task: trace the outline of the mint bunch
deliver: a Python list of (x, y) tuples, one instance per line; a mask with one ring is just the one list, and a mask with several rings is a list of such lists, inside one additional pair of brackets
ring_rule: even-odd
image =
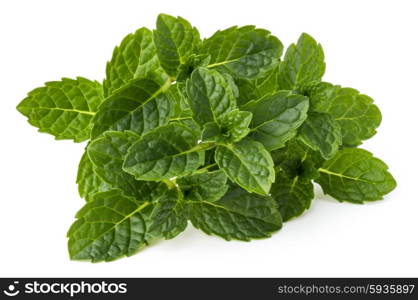
[(313, 182), (319, 183), (325, 193), (340, 201), (359, 203), (378, 200), (395, 188), (396, 184), (385, 163), (357, 146), (374, 135), (381, 121), (381, 113), (371, 98), (355, 90), (320, 81), (326, 69), (322, 47), (310, 35), (302, 34), (296, 44), (290, 45), (282, 59), (283, 44), (268, 31), (251, 26), (233, 27), (219, 31), (209, 38), (202, 40), (197, 29), (184, 19), (160, 14), (154, 32), (144, 27), (125, 37), (106, 66), (106, 77), (102, 84), (81, 77), (50, 82), (30, 92), (17, 108), (41, 132), (52, 134), (58, 139), (71, 139), (77, 142), (89, 141), (80, 162), (77, 180), (80, 195), (87, 202), (76, 215), (77, 219), (68, 232), (70, 257), (77, 260), (108, 261), (133, 254), (156, 240), (173, 238), (184, 231), (189, 221), (207, 234), (216, 235), (228, 240), (248, 240), (268, 237), (282, 227), (282, 222), (300, 215), (309, 208), (314, 196)]

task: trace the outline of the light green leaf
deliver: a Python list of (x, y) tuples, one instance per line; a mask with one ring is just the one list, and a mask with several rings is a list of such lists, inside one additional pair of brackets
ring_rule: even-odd
[(91, 129), (91, 121), (103, 99), (103, 92), (102, 87), (98, 82), (89, 80), (78, 76), (75, 80), (64, 78), (60, 81), (46, 82), (45, 86), (32, 90), (24, 100), (17, 106), (17, 110), (28, 118), (28, 122), (39, 129), (39, 131), (54, 135), (57, 140), (67, 139), (71, 139), (77, 142), (81, 142), (89, 138)]
[(337, 121), (341, 128), (343, 145), (351, 147), (358, 146), (365, 140), (373, 136), (376, 132), (376, 128), (380, 125), (382, 117), (380, 111), (377, 106), (373, 104), (373, 99), (365, 95), (359, 93), (357, 90), (349, 88), (343, 88), (340, 86), (334, 86), (328, 83), (322, 83), (318, 86), (312, 87), (307, 92), (315, 111), (326, 113), (330, 114)]
[(332, 116), (328, 114), (322, 113), (310, 112), (307, 119), (299, 129), (299, 138), (306, 144), (313, 149), (318, 150), (325, 159), (329, 159), (333, 157), (338, 150), (340, 145), (342, 144), (342, 140), (341, 129), (338, 123), (334, 120)]
[(116, 92), (104, 101), (93, 120), (92, 140), (105, 131), (111, 130), (118, 131), (131, 130), (141, 135), (157, 127), (167, 124), (170, 116), (171, 104), (167, 94), (163, 93), (169, 89), (171, 82), (169, 79), (164, 85), (159, 84), (153, 80), (147, 79), (137, 79)]
[(214, 121), (218, 123), (221, 118), (236, 107), (236, 100), (232, 89), (227, 80), (219, 73), (215, 70), (209, 70), (205, 68), (199, 68), (192, 72), (191, 78), (187, 82), (187, 93), (189, 97), (189, 103), (193, 113), (193, 117), (199, 124), (204, 125), (205, 123)]
[(379, 159), (374, 157), (371, 153), (365, 150), (357, 148), (346, 148), (341, 150), (330, 160), (326, 161), (319, 170), (321, 176), (315, 181), (320, 184), (324, 192), (330, 195), (340, 201), (344, 201), (356, 203), (362, 203), (365, 201), (371, 201), (380, 200), (386, 194), (392, 191), (396, 186), (396, 182), (392, 176), (387, 170), (387, 165)]
[(268, 95), (276, 94), (280, 89), (278, 82), (278, 65), (277, 67), (268, 72), (262, 77), (250, 80), (246, 79), (240, 79), (236, 80), (237, 85), (239, 90), (239, 95), (237, 98), (238, 105), (241, 106), (253, 100), (257, 100), (262, 98)]
[(268, 151), (264, 148), (262, 144), (247, 138), (235, 144), (224, 145), (220, 145), (216, 148), (215, 159), (219, 166), (232, 181), (236, 183), (249, 192), (254, 192), (263, 195), (268, 195), (272, 183), (275, 179), (274, 166), (272, 159)]
[(184, 196), (186, 200), (195, 201), (204, 201), (213, 202), (218, 200), (225, 194), (229, 187), (227, 184), (227, 178), (223, 171), (218, 170), (212, 172), (196, 173), (180, 178), (176, 181), (179, 186), (183, 192)]
[(302, 214), (305, 210), (309, 209), (311, 202), (314, 197), (314, 189), (311, 180), (304, 179), (298, 176), (291, 178), (286, 175), (283, 171), (276, 173), (276, 180), (273, 184), (271, 190), (271, 197), (277, 202), (283, 221), (287, 221)]
[(147, 234), (147, 229), (150, 222), (144, 215), (144, 211), (149, 208), (151, 202), (144, 202), (138, 201), (134, 198), (125, 196), (120, 190), (111, 190), (111, 191), (99, 193), (94, 196), (93, 200), (87, 203), (77, 214), (77, 220), (71, 227), (68, 233), (69, 240), (68, 246), (71, 259), (78, 260), (91, 260), (92, 262), (107, 261), (111, 261), (124, 256), (129, 256), (134, 254), (149, 243), (151, 238)]
[(157, 26), (155, 31), (154, 29), (154, 40), (160, 62), (162, 66), (171, 77), (176, 77), (179, 71), (179, 67), (188, 61), (189, 56), (197, 52), (201, 45), (200, 35), (197, 29), (191, 26), (188, 21), (180, 17), (176, 18), (165, 14), (160, 14), (157, 19)]
[(253, 116), (251, 124), (252, 137), (261, 143), (270, 151), (283, 147), (287, 141), (295, 136), (299, 127), (306, 119), (309, 106), (309, 101), (307, 97), (293, 93), (289, 91), (281, 91), (273, 95), (267, 96), (256, 101), (249, 102), (241, 109), (252, 112)]
[(297, 45), (293, 44), (288, 47), (284, 59), (279, 68), (279, 84), (281, 88), (290, 90), (299, 88), (314, 81), (320, 81), (325, 71), (324, 53), (322, 47), (312, 37), (305, 33), (303, 33), (298, 40)]
[(85, 152), (82, 157), (79, 164), (76, 183), (78, 184), (78, 190), (81, 197), (86, 199), (87, 201), (91, 200), (93, 195), (99, 192), (107, 191), (107, 190), (111, 189), (111, 185), (106, 182), (99, 176), (98, 176), (94, 170), (93, 165), (91, 161), (86, 152)]
[(282, 226), (282, 221), (275, 202), (269, 197), (248, 193), (239, 187), (235, 187), (228, 191), (226, 195), (217, 202), (201, 201), (188, 201), (189, 209), (189, 217), (194, 227), (200, 229), (210, 235), (216, 235), (228, 240), (233, 239), (247, 241), (253, 239), (269, 237), (274, 232), (279, 230)]
[(211, 37), (203, 41), (202, 53), (211, 55), (209, 67), (232, 73), (234, 77), (249, 78), (254, 78), (263, 76), (267, 72), (274, 68), (277, 64), (282, 53), (283, 49), (281, 42), (268, 31), (263, 29), (257, 29), (253, 26), (238, 27), (234, 26), (225, 30), (218, 31)]
[(161, 67), (158, 58), (153, 39), (153, 33), (148, 29), (143, 27), (139, 29), (134, 33), (128, 35), (124, 38), (119, 46), (114, 49), (112, 59), (107, 63), (106, 70), (106, 78), (103, 83), (103, 87), (105, 92), (105, 96), (109, 96), (116, 90), (130, 83), (132, 80), (140, 78), (152, 78), (159, 82), (164, 83), (167, 79), (167, 75)]
[(198, 143), (199, 136), (196, 135), (194, 131), (178, 123), (173, 123), (154, 130), (145, 135), (130, 148), (123, 167), (125, 171), (135, 176), (137, 180), (158, 181), (178, 176), (179, 177), (187, 175), (198, 168), (204, 161), (204, 150), (208, 145)]

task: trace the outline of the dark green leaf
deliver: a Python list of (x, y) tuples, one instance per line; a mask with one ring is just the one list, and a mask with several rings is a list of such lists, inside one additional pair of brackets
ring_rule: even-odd
[(377, 106), (373, 104), (373, 99), (365, 95), (359, 93), (357, 90), (349, 88), (343, 88), (326, 83), (321, 83), (319, 86), (313, 87), (307, 92), (311, 100), (315, 111), (331, 114), (341, 127), (343, 145), (352, 147), (360, 145), (363, 141), (373, 136), (376, 132), (376, 128), (380, 125), (382, 117), (380, 112)]
[(217, 171), (200, 173), (196, 173), (191, 175), (180, 178), (177, 181), (177, 183), (183, 192), (186, 200), (195, 201), (204, 201), (213, 202), (218, 200), (225, 194), (228, 189), (227, 178), (223, 171), (219, 170)]
[(333, 157), (341, 144), (342, 144), (342, 139), (341, 130), (339, 124), (334, 120), (332, 116), (328, 114), (322, 113), (310, 112), (307, 119), (299, 129), (299, 138), (306, 144), (314, 150), (318, 150), (325, 159), (329, 159)]
[(262, 144), (247, 138), (235, 144), (223, 145), (219, 145), (216, 150), (215, 159), (219, 166), (232, 181), (236, 183), (249, 192), (254, 192), (263, 195), (268, 195), (271, 185), (275, 178), (274, 171), (274, 165), (271, 157), (268, 151), (264, 148)]
[(281, 91), (273, 95), (258, 100), (249, 102), (241, 109), (252, 112), (253, 116), (251, 124), (251, 129), (253, 132), (252, 137), (262, 143), (270, 151), (283, 147), (285, 143), (296, 135), (298, 127), (304, 122), (307, 116), (307, 112), (309, 107), (309, 101), (307, 97), (287, 91)]
[(71, 259), (79, 260), (90, 260), (94, 262), (114, 260), (123, 256), (129, 256), (137, 252), (144, 247), (150, 242), (147, 233), (147, 228), (151, 222), (143, 215), (146, 209), (150, 206), (150, 202), (146, 202), (138, 201), (134, 198), (125, 196), (120, 190), (111, 190), (111, 191), (99, 193), (94, 196), (93, 200), (87, 203), (77, 214), (77, 220), (71, 227), (68, 233), (69, 241), (68, 246)]
[(94, 124), (92, 132), (92, 138), (95, 138), (105, 131), (111, 130), (116, 131), (130, 130), (140, 134), (146, 133), (154, 128), (164, 125), (169, 121), (171, 106), (170, 100), (164, 92), (168, 90), (171, 84), (169, 80), (163, 85), (159, 84), (153, 80), (147, 79), (138, 79), (133, 81), (128, 85), (113, 94), (103, 102), (93, 120)]
[(123, 167), (125, 171), (135, 176), (137, 180), (158, 181), (178, 176), (179, 177), (187, 175), (198, 168), (204, 161), (204, 150), (207, 145), (201, 144), (198, 145), (199, 136), (196, 135), (194, 131), (178, 123), (173, 123), (154, 130), (145, 135), (130, 148)]
[(168, 189), (165, 185), (165, 190), (161, 192), (152, 200), (153, 208), (149, 218), (151, 220), (151, 224), (149, 227), (149, 232), (156, 236), (162, 236), (166, 239), (172, 239), (185, 230), (187, 226), (187, 218), (185, 204), (182, 195), (178, 188)]
[(380, 200), (386, 194), (392, 191), (396, 186), (396, 182), (392, 176), (387, 170), (387, 165), (379, 159), (374, 157), (371, 153), (365, 150), (356, 148), (346, 148), (339, 151), (332, 159), (325, 162), (323, 166), (319, 169), (320, 177), (316, 180), (321, 186), (325, 193), (329, 194), (338, 200), (356, 203), (362, 203), (365, 201), (371, 201)]
[(299, 88), (314, 81), (320, 81), (325, 71), (324, 53), (322, 47), (312, 37), (305, 33), (303, 33), (298, 40), (297, 45), (293, 44), (288, 47), (284, 59), (279, 68), (279, 84), (281, 88), (290, 90)]
[(205, 123), (214, 121), (217, 122), (229, 112), (236, 108), (236, 101), (233, 90), (226, 79), (219, 73), (215, 70), (209, 70), (205, 68), (199, 68), (192, 72), (191, 78), (187, 82), (187, 93), (189, 97), (190, 106), (193, 112), (193, 117), (199, 124), (204, 125)]
[(81, 142), (89, 138), (91, 129), (91, 121), (103, 99), (103, 92), (102, 87), (97, 81), (91, 81), (78, 76), (76, 80), (64, 78), (60, 81), (47, 82), (44, 87), (37, 88), (31, 91), (25, 99), (17, 106), (17, 110), (28, 118), (28, 122), (32, 125), (39, 128), (39, 131), (54, 135), (57, 140), (67, 139), (71, 139), (77, 142)]
[(235, 187), (228, 191), (226, 195), (217, 202), (201, 201), (188, 201), (189, 209), (189, 217), (194, 227), (200, 229), (210, 235), (216, 235), (228, 240), (234, 239), (239, 240), (248, 241), (252, 239), (269, 237), (272, 233), (279, 230), (282, 226), (282, 221), (275, 202), (269, 197), (248, 193), (239, 187)]
[(314, 197), (313, 185), (311, 181), (297, 176), (293, 178), (288, 177), (283, 171), (276, 173), (276, 181), (272, 184), (271, 194), (272, 198), (278, 203), (279, 210), (284, 222), (292, 218), (301, 215), (305, 210), (309, 209), (311, 202)]
[(82, 157), (79, 164), (76, 183), (78, 184), (78, 190), (81, 197), (86, 199), (87, 201), (91, 200), (93, 195), (99, 192), (106, 191), (111, 189), (111, 185), (105, 181), (99, 176), (98, 176), (94, 170), (93, 165), (91, 161), (86, 152), (85, 152)]
[(305, 144), (298, 139), (294, 138), (287, 142), (286, 147), (271, 152), (272, 157), (275, 165), (278, 170), (283, 170), (288, 178), (293, 178), (298, 176), (303, 179), (313, 179), (319, 176), (317, 169), (321, 166), (324, 160), (320, 154), (320, 153), (313, 150)]
[(278, 62), (283, 50), (281, 42), (268, 31), (263, 29), (257, 29), (253, 26), (238, 27), (234, 26), (225, 30), (218, 31), (211, 37), (203, 41), (202, 53), (211, 55), (209, 67), (215, 68), (229, 72), (237, 77), (246, 78), (251, 78), (260, 77), (275, 67)]

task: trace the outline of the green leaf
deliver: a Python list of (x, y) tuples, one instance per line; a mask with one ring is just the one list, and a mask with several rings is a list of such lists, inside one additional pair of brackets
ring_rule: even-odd
[(150, 242), (150, 238), (147, 234), (147, 229), (150, 223), (144, 215), (144, 211), (150, 206), (150, 202), (144, 202), (138, 201), (134, 198), (125, 196), (120, 190), (111, 190), (111, 191), (99, 193), (94, 196), (92, 201), (88, 202), (76, 215), (78, 220), (72, 225), (68, 233), (69, 241), (68, 246), (71, 259), (78, 260), (91, 260), (92, 262), (107, 261), (111, 261), (124, 256), (129, 256), (136, 253)]
[(254, 78), (263, 76), (267, 72), (274, 68), (278, 62), (283, 50), (281, 42), (268, 31), (263, 29), (257, 29), (253, 26), (249, 26), (239, 27), (235, 26), (224, 30), (218, 31), (211, 37), (203, 41), (202, 53), (211, 55), (209, 67), (216, 68), (220, 70), (232, 73), (234, 77), (247, 78)]
[(95, 194), (92, 201), (87, 203), (76, 215), (78, 220), (72, 225), (68, 233), (69, 241), (69, 251), (72, 259), (81, 260), (90, 260), (94, 262), (114, 260), (123, 256), (129, 256), (137, 252), (150, 243), (160, 238), (171, 239), (183, 231), (187, 225), (187, 217), (181, 193), (178, 189), (169, 189), (163, 182), (146, 193), (136, 198), (127, 196), (119, 188)]
[(382, 117), (380, 111), (377, 106), (373, 104), (373, 99), (365, 95), (359, 93), (356, 89), (344, 88), (326, 83), (321, 83), (319, 86), (312, 88), (307, 92), (313, 105), (315, 111), (331, 114), (341, 127), (343, 145), (351, 147), (358, 146), (365, 140), (376, 134), (376, 128), (380, 125)]
[(154, 40), (160, 62), (162, 66), (171, 77), (176, 77), (179, 71), (180, 66), (188, 61), (189, 56), (197, 52), (201, 45), (200, 35), (197, 29), (191, 26), (189, 22), (180, 17), (176, 18), (165, 14), (160, 14), (157, 19), (157, 23), (156, 30), (154, 30)]
[(178, 188), (168, 189), (164, 184), (163, 192), (153, 199), (152, 198), (153, 209), (150, 215), (151, 224), (149, 227), (149, 232), (156, 236), (162, 236), (166, 239), (172, 239), (185, 230), (187, 226), (187, 218), (185, 204), (182, 195)]
[(240, 111), (236, 109), (227, 114), (221, 121), (221, 133), (225, 136), (224, 141), (229, 142), (237, 142), (244, 138), (251, 131), (248, 127), (252, 119), (252, 113), (247, 111)]
[(210, 56), (205, 54), (192, 54), (187, 58), (186, 62), (179, 67), (179, 72), (176, 78), (176, 82), (183, 83), (189, 78), (194, 70), (199, 67), (205, 67), (209, 64), (210, 60)]
[(253, 100), (257, 100), (262, 98), (268, 95), (276, 94), (280, 89), (278, 82), (278, 66), (267, 73), (262, 77), (250, 80), (246, 79), (240, 79), (236, 80), (237, 85), (239, 90), (239, 94), (237, 98), (238, 105), (241, 106)]
[(87, 201), (91, 200), (93, 195), (99, 192), (107, 191), (107, 190), (111, 189), (111, 185), (104, 181), (101, 177), (97, 175), (93, 168), (93, 164), (87, 154), (87, 152), (85, 152), (82, 157), (79, 164), (76, 183), (78, 184), (78, 190), (81, 197), (86, 199)]
[(273, 184), (271, 190), (271, 197), (277, 202), (283, 221), (287, 221), (302, 214), (305, 210), (309, 209), (311, 202), (314, 197), (314, 191), (312, 181), (297, 176), (293, 178), (288, 177), (283, 171), (281, 171), (276, 174), (276, 180)]
[(189, 103), (193, 113), (193, 117), (199, 124), (204, 125), (205, 123), (214, 121), (217, 122), (229, 112), (236, 108), (236, 101), (233, 90), (226, 79), (219, 73), (215, 70), (209, 70), (205, 68), (199, 68), (192, 72), (191, 78), (187, 82), (187, 93), (189, 97)]
[(57, 140), (71, 139), (77, 142), (81, 142), (89, 138), (91, 129), (91, 121), (103, 99), (103, 91), (101, 86), (98, 82), (89, 80), (78, 76), (75, 80), (73, 79), (64, 78), (60, 81), (46, 82), (45, 86), (32, 90), (24, 100), (17, 106), (17, 110), (28, 118), (28, 122), (35, 127), (39, 128), (39, 132), (44, 132), (54, 135)]
[(220, 124), (213, 122), (205, 123), (202, 134), (202, 140), (205, 141), (223, 143), (230, 143), (237, 142), (244, 138), (251, 131), (248, 127), (251, 121), (252, 117), (252, 113), (245, 111), (240, 111), (236, 109), (231, 111), (221, 119)]
[(153, 80), (147, 79), (138, 79), (133, 81), (128, 85), (113, 94), (103, 102), (93, 120), (92, 139), (96, 138), (102, 133), (109, 130), (114, 131), (132, 130), (140, 135), (160, 126), (167, 124), (169, 120), (171, 108), (170, 100), (164, 92), (168, 90), (171, 84), (170, 79), (163, 85), (159, 84)]
[(287, 50), (283, 61), (280, 65), (279, 74), (279, 84), (281, 88), (290, 90), (299, 88), (314, 81), (320, 81), (325, 71), (324, 53), (322, 47), (312, 37), (305, 33), (303, 33), (298, 40), (297, 44), (290, 45)]
[(194, 131), (178, 123), (173, 123), (154, 130), (145, 135), (130, 148), (123, 167), (125, 171), (135, 176), (137, 180), (156, 181), (184, 176), (197, 169), (204, 161), (204, 150), (207, 145), (201, 144), (198, 145), (199, 136), (196, 135)]
[(217, 202), (201, 201), (188, 201), (189, 207), (189, 217), (194, 227), (200, 229), (210, 235), (216, 235), (228, 240), (235, 239), (237, 240), (248, 241), (252, 239), (270, 237), (272, 233), (279, 230), (282, 226), (282, 221), (275, 202), (269, 197), (251, 194), (240, 188), (235, 187), (228, 191), (226, 195)]
[(304, 122), (307, 117), (307, 113), (309, 106), (309, 101), (307, 97), (293, 93), (289, 91), (281, 91), (273, 95), (268, 96), (256, 101), (251, 101), (241, 108), (241, 109), (252, 112), (253, 116), (251, 124), (252, 137), (261, 143), (270, 151), (283, 147), (287, 141), (295, 136), (300, 125)]
[(223, 145), (218, 145), (216, 150), (215, 159), (219, 166), (232, 181), (236, 183), (249, 192), (254, 192), (263, 195), (268, 195), (272, 183), (275, 179), (274, 166), (272, 159), (268, 151), (264, 148), (262, 144), (247, 138), (235, 144)]
[(396, 186), (396, 182), (390, 173), (387, 171), (388, 167), (384, 162), (379, 159), (374, 157), (371, 153), (365, 150), (356, 148), (346, 148), (339, 151), (332, 159), (325, 162), (323, 166), (319, 169), (320, 177), (316, 180), (321, 186), (324, 192), (330, 195), (340, 201), (344, 201), (356, 203), (362, 203), (365, 201), (371, 201), (380, 200), (386, 194), (392, 191)]
[(190, 108), (185, 89), (185, 83), (176, 82), (169, 88), (167, 92), (173, 104), (171, 108), (172, 112), (170, 120), (176, 120), (191, 119), (192, 115), (192, 112)]
[(282, 170), (289, 178), (294, 178), (298, 176), (302, 179), (313, 179), (319, 176), (317, 169), (321, 166), (324, 161), (319, 152), (313, 150), (297, 138), (294, 138), (287, 142), (286, 147), (271, 152), (271, 156), (278, 171)]
[(340, 145), (342, 144), (342, 139), (341, 130), (339, 124), (328, 114), (322, 113), (310, 112), (307, 119), (299, 129), (299, 138), (306, 144), (314, 150), (318, 150), (325, 159), (329, 159), (333, 157), (338, 150)]
[(213, 202), (219, 200), (227, 191), (229, 186), (227, 184), (227, 178), (223, 171), (219, 170), (211, 172), (197, 173), (187, 176), (180, 178), (176, 181), (179, 186), (183, 192), (184, 196), (186, 200), (195, 201), (204, 201)]
[(105, 96), (109, 96), (116, 90), (130, 83), (132, 80), (140, 78), (152, 78), (159, 82), (164, 83), (167, 79), (167, 75), (161, 67), (158, 58), (155, 46), (153, 40), (153, 33), (148, 29), (143, 27), (139, 29), (134, 33), (128, 35), (124, 38), (119, 46), (114, 49), (112, 59), (107, 63), (106, 70), (106, 78), (103, 83), (103, 87), (105, 92)]

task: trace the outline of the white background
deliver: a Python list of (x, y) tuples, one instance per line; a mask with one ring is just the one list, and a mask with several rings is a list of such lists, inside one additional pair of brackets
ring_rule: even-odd
[[(242, 0), (238, 1), (214, 0), (200, 1), (160, 0), (142, 1), (14, 1), (0, 1), (0, 276), (264, 276), (418, 276), (418, 196), (417, 124), (418, 114), (417, 83), (418, 32), (417, 1), (282, 1)], [(281, 231), (269, 239), (250, 242), (228, 242), (199, 232), (190, 226), (183, 234), (174, 240), (161, 242), (132, 257), (109, 263), (94, 264), (70, 261), (67, 254), (66, 233), (83, 201), (78, 195), (75, 180), (78, 162), (85, 145), (64, 141), (55, 141), (51, 135), (37, 133), (15, 109), (27, 92), (45, 82), (78, 75), (97, 80), (103, 80), (105, 63), (110, 57), (113, 49), (125, 35), (143, 26), (154, 28), (155, 19), (160, 12), (183, 16), (199, 29), (203, 37), (211, 35), (216, 30), (235, 25), (253, 24), (271, 30), (286, 46), (295, 41), (301, 32), (309, 32), (323, 45), (327, 64), (325, 80), (355, 88), (373, 97), (383, 113), (383, 121), (376, 136), (362, 145), (388, 163), (399, 187), (382, 201), (364, 205), (342, 204), (318, 192), (311, 209), (301, 217), (287, 223)]]

